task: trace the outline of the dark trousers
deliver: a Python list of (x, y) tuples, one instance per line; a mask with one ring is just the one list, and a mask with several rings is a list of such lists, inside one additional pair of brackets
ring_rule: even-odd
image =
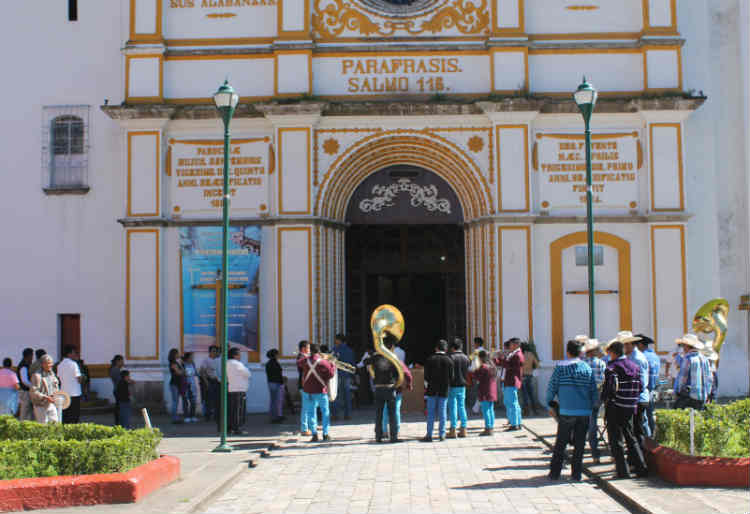
[(374, 395), (376, 408), (375, 427), (376, 438), (379, 442), (383, 437), (383, 412), (386, 407), (388, 410), (388, 414), (390, 437), (391, 440), (396, 440), (398, 435), (398, 430), (396, 416), (396, 392), (394, 388), (390, 387), (376, 387)]
[(114, 416), (114, 424), (115, 426), (120, 425), (120, 404), (119, 400), (115, 399)]
[(79, 423), (80, 417), (80, 406), (81, 396), (71, 396), (71, 401), (70, 406), (66, 409), (62, 411), (63, 420), (61, 421), (65, 424), (70, 424)]
[(650, 403), (645, 402), (638, 404), (633, 429), (634, 435), (642, 450), (645, 451), (645, 438), (651, 435), (646, 432), (647, 420), (646, 414)]
[(245, 423), (245, 392), (230, 392), (228, 395), (228, 426), (227, 428), (228, 432), (239, 432)]
[(630, 473), (629, 464), (624, 455), (623, 438), (628, 450), (628, 456), (638, 475), (646, 475), (647, 469), (642, 450), (634, 434), (634, 428), (635, 410), (618, 407), (614, 405), (608, 405), (605, 412), (605, 416), (610, 447), (615, 462), (617, 477), (622, 478), (628, 478)]
[(130, 428), (131, 412), (132, 414), (131, 406), (131, 402), (118, 402), (117, 411), (118, 409), (118, 425), (119, 425), (125, 428)]
[(578, 480), (582, 478), (582, 461), (589, 424), (589, 416), (572, 416), (560, 415), (558, 418), (558, 425), (557, 434), (550, 467), (550, 476), (557, 479), (560, 475), (563, 463), (565, 450), (572, 437), (574, 448), (572, 466), (572, 478)]
[(205, 415), (207, 419), (213, 418), (219, 420), (220, 387), (220, 382), (217, 380), (209, 380), (207, 390), (207, 411)]
[(705, 404), (701, 401), (690, 398), (689, 395), (679, 395), (675, 401), (673, 408), (677, 409), (692, 408), (696, 410), (702, 410), (705, 408)]

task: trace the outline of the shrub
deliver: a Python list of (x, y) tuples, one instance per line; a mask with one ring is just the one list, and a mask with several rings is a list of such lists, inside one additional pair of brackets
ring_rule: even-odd
[(58, 423), (45, 425), (28, 421), (21, 422), (10, 416), (0, 416), (0, 479), (6, 479), (123, 472), (148, 462), (158, 457), (156, 449), (161, 439), (161, 431), (144, 429), (129, 431), (121, 427), (112, 427), (90, 424), (63, 425)]
[[(750, 433), (747, 429), (750, 425), (750, 399), (744, 399), (725, 405), (709, 404), (705, 411), (695, 411), (695, 421), (694, 442), (696, 455), (703, 456), (730, 457), (750, 457)], [(657, 410), (656, 415), (656, 439), (659, 444), (688, 454), (690, 449), (689, 408), (678, 410)]]

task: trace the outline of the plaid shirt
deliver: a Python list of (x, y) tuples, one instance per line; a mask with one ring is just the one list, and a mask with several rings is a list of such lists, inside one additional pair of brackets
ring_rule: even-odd
[(605, 362), (601, 359), (595, 356), (588, 358), (583, 359), (591, 368), (593, 372), (597, 388), (601, 388), (601, 386), (604, 380), (604, 376), (606, 368)]
[(618, 407), (635, 411), (637, 410), (641, 388), (640, 371), (638, 365), (634, 362), (622, 356), (614, 361), (610, 362), (606, 369), (604, 382), (601, 395), (601, 399), (604, 404), (611, 403)]
[(688, 394), (690, 398), (701, 402), (705, 402), (711, 393), (712, 383), (712, 375), (709, 361), (697, 351), (691, 351), (683, 357), (680, 372), (677, 378), (677, 386), (675, 392), (678, 394)]

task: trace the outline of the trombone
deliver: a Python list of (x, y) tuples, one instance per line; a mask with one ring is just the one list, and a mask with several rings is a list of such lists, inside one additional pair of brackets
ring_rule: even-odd
[(340, 360), (334, 355), (329, 353), (320, 353), (319, 355), (333, 364), (335, 368), (344, 372), (352, 374), (356, 374), (356, 367), (350, 364)]

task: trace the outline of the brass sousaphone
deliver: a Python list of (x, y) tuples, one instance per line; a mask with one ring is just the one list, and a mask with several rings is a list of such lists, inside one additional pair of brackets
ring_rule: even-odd
[(696, 335), (704, 341), (705, 346), (704, 355), (709, 356), (714, 354), (717, 368), (719, 363), (718, 357), (726, 336), (728, 327), (727, 322), (729, 310), (729, 304), (725, 299), (717, 298), (706, 303), (698, 310), (693, 319), (693, 330)]
[(386, 304), (376, 308), (372, 314), (371, 319), (371, 327), (375, 351), (384, 357), (395, 366), (398, 376), (395, 386), (400, 387), (404, 381), (404, 374), (401, 362), (398, 357), (383, 344), (383, 339), (387, 332), (400, 341), (405, 331), (405, 322), (402, 314), (396, 307)]

